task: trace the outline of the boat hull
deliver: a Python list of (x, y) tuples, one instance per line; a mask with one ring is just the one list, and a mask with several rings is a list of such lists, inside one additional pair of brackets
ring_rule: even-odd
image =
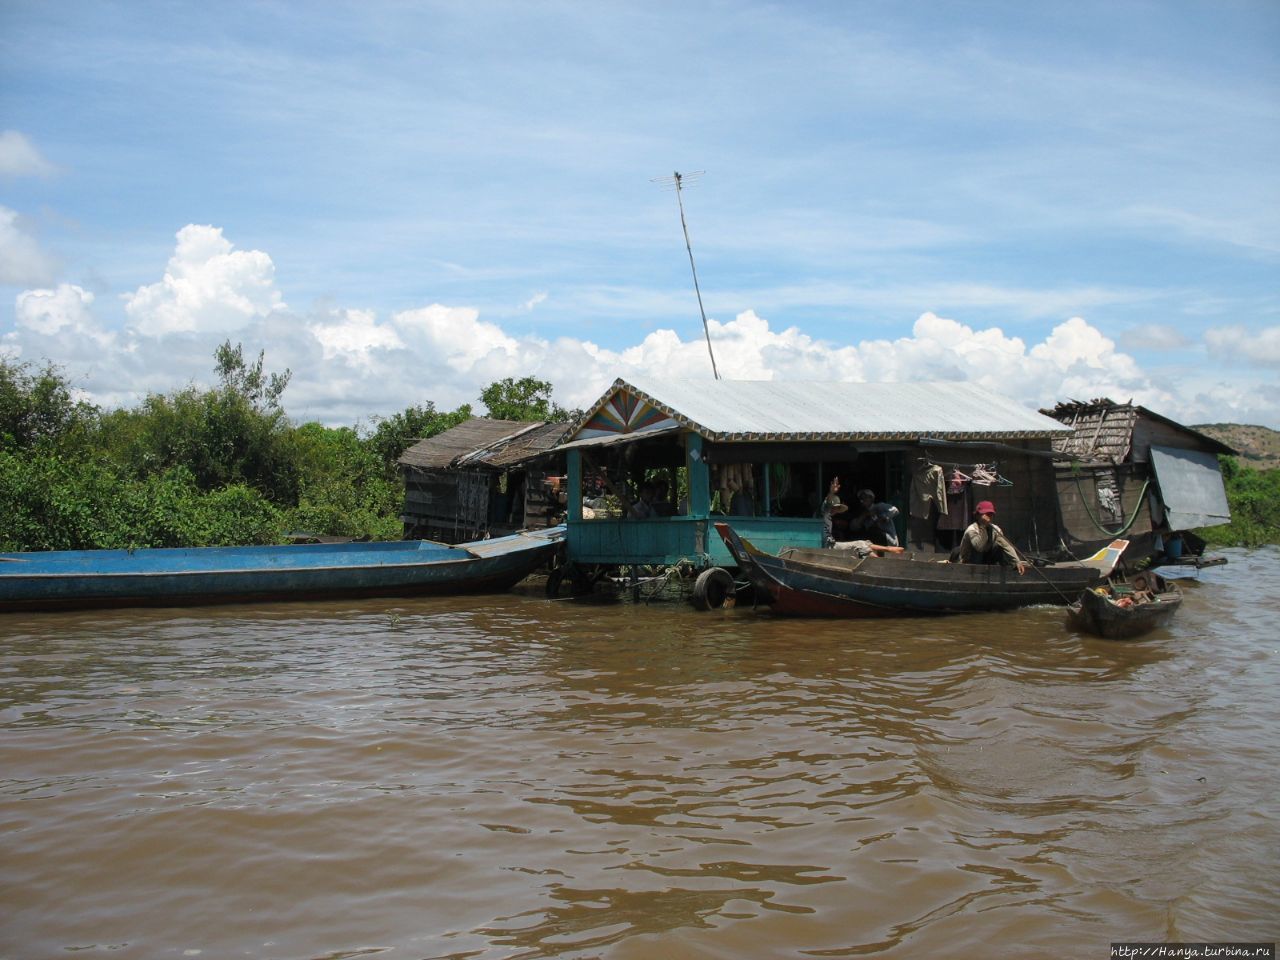
[(0, 611), (149, 606), (188, 606), (231, 603), (488, 592), (507, 590), (550, 559), (562, 541), (563, 527), (454, 546), (424, 541), (273, 546), (74, 551), (0, 555)]
[[(833, 550), (789, 550), (775, 557), (757, 550), (733, 532), (727, 523), (715, 525), (740, 568), (777, 613), (808, 616), (865, 617), (943, 614), (1007, 610), (1043, 604), (1068, 605), (1083, 589), (1102, 581), (1111, 570), (1080, 563), (1032, 567), (1020, 576), (1015, 568), (998, 565), (957, 564), (895, 556), (871, 556), (861, 559)], [(1117, 557), (1123, 546), (1113, 549)]]
[(1135, 603), (1131, 606), (1119, 606), (1109, 595), (1098, 593), (1096, 588), (1083, 591), (1078, 600), (1067, 608), (1070, 623), (1076, 628), (1097, 636), (1114, 640), (1129, 640), (1144, 636), (1167, 624), (1182, 604), (1182, 594), (1176, 585), (1159, 578), (1159, 588), (1147, 602)]

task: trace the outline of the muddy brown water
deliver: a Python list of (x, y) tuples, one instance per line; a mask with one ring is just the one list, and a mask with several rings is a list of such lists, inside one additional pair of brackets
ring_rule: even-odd
[(1072, 631), (1061, 609), (872, 623), (784, 620), (746, 607), (703, 614), (678, 604), (546, 601), (532, 584), (504, 596), (0, 617), (0, 958), (579, 958), (1106, 957), (1112, 940), (1276, 941), (1280, 936), (1280, 819), (1276, 746), (1280, 729), (1280, 550), (1226, 551), (1230, 563), (1180, 580), (1188, 598), (1170, 626), (1139, 643), (1104, 642)]

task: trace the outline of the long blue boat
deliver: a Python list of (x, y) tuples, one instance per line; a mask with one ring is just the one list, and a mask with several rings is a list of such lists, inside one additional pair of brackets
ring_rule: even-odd
[(265, 546), (66, 551), (0, 554), (0, 611), (143, 606), (178, 606), (263, 601), (493, 592), (509, 589), (560, 551), (565, 529), (561, 526), (455, 545), (426, 541), (352, 542)]

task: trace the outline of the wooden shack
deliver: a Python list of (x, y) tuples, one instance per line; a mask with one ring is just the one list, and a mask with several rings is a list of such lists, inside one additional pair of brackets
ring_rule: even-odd
[[(763, 549), (823, 545), (825, 533), (819, 507), (833, 477), (839, 477), (845, 503), (855, 503), (858, 490), (871, 489), (876, 501), (897, 508), (896, 531), (899, 544), (931, 554), (949, 553), (980, 500), (994, 501), (1000, 524), (1019, 546), (1036, 554), (1053, 548), (1058, 540), (1052, 442), (1071, 433), (1061, 423), (972, 384), (739, 381), (689, 381), (629, 378), (617, 380), (570, 431), (558, 450), (565, 454), (568, 483), (568, 560), (577, 568), (629, 565), (729, 566), (731, 557), (711, 526), (712, 518), (729, 514), (736, 529)], [(666, 501), (654, 516), (639, 520), (631, 512), (644, 483), (666, 488)], [(858, 536), (839, 530), (840, 517), (833, 517), (833, 539)]]
[(472, 418), (455, 427), (413, 445), (398, 459), (406, 487), (402, 518), (405, 538), (423, 538), (452, 543), (555, 525), (563, 515), (565, 499), (562, 486), (563, 456), (548, 453), (562, 438), (570, 424)]
[(1088, 401), (1066, 401), (1042, 412), (1072, 429), (1070, 434), (1053, 440), (1053, 449), (1060, 457), (1055, 476), (1064, 546), (1073, 553), (1085, 553), (1118, 536), (1131, 540), (1125, 562), (1132, 564), (1142, 558), (1176, 561), (1182, 559), (1186, 531), (1230, 522), (1230, 512), (1217, 456), (1236, 455), (1236, 451), (1217, 440), (1141, 406), (1102, 398)]

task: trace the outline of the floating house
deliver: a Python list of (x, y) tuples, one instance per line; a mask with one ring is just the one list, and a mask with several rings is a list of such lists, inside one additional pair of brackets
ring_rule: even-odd
[(563, 437), (570, 424), (471, 418), (455, 427), (412, 445), (398, 460), (406, 487), (402, 518), (405, 538), (426, 538), (450, 543), (508, 534), (521, 529), (538, 529), (556, 524), (564, 512), (563, 457), (548, 453)]
[(1103, 398), (1089, 401), (1068, 401), (1040, 412), (1071, 428), (1071, 434), (1053, 440), (1053, 450), (1062, 457), (1054, 470), (1064, 543), (1075, 552), (1090, 551), (1099, 544), (1120, 535), (1132, 541), (1125, 558), (1131, 563), (1141, 556), (1164, 562), (1195, 562), (1204, 545), (1186, 531), (1231, 522), (1218, 455), (1238, 455), (1235, 450), (1217, 440), (1138, 405)]
[[(567, 560), (575, 571), (621, 566), (687, 564), (697, 570), (733, 563), (711, 523), (728, 515), (737, 532), (772, 552), (785, 546), (822, 546), (825, 534), (820, 506), (833, 478), (839, 478), (843, 503), (856, 504), (859, 490), (871, 490), (875, 502), (896, 509), (894, 538), (915, 551), (949, 553), (981, 500), (995, 502), (999, 523), (1015, 542), (1032, 554), (1052, 551), (1059, 541), (1053, 443), (1073, 434), (1063, 423), (972, 384), (670, 380), (619, 378), (575, 425), (555, 451), (564, 454), (568, 495)], [(866, 531), (841, 527), (856, 511), (831, 516), (833, 539), (859, 539)]]

